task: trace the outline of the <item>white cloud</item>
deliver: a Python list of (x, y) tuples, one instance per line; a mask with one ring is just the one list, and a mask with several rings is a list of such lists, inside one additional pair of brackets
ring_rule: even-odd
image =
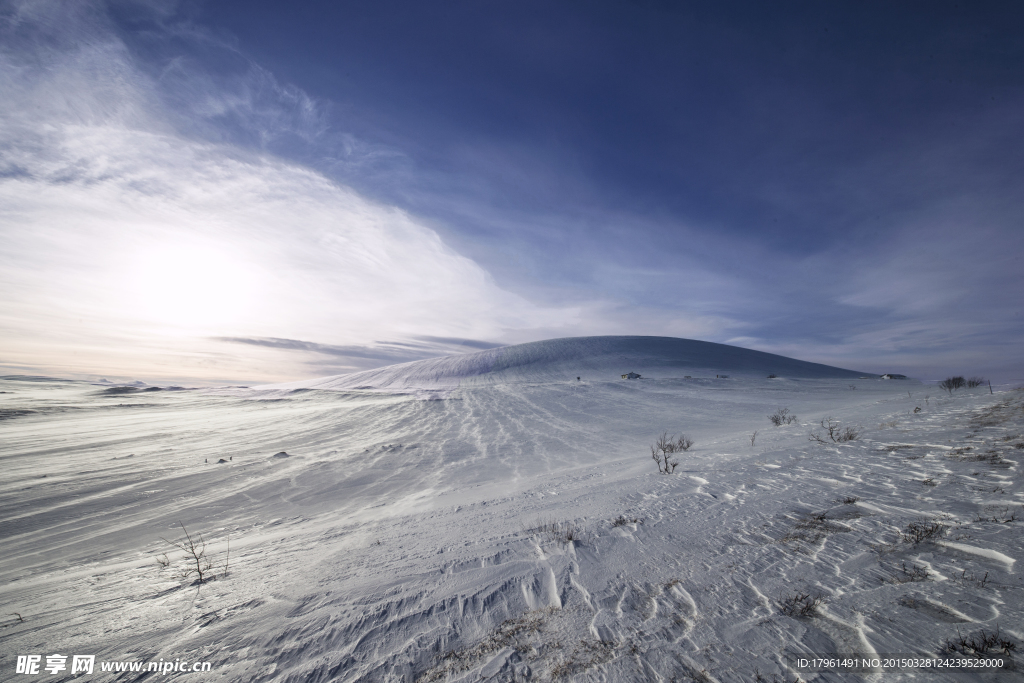
[[(208, 340), (212, 337), (272, 337), (310, 339), (329, 344), (355, 344), (420, 335), (495, 339), (512, 329), (563, 325), (576, 317), (575, 309), (543, 308), (499, 288), (479, 265), (448, 248), (436, 233), (405, 212), (367, 200), (311, 170), (236, 148), (186, 139), (168, 126), (147, 79), (133, 68), (123, 44), (94, 26), (94, 32), (54, 46), (35, 40), (30, 51), (0, 53), (0, 169), (0, 259), (5, 297), (0, 309), (4, 362), (9, 366), (63, 370), (92, 367), (96, 373), (167, 374), (156, 366), (183, 363), (176, 376), (279, 378), (301, 372), (296, 366), (262, 370), (239, 356), (241, 347)], [(214, 107), (208, 92), (203, 107)]]

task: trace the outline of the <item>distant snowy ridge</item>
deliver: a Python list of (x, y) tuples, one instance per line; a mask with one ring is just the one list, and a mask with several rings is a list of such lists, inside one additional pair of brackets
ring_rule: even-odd
[(586, 381), (613, 380), (628, 372), (637, 372), (645, 378), (713, 377), (720, 375), (765, 377), (772, 374), (785, 378), (856, 378), (863, 373), (724, 344), (668, 337), (640, 336), (592, 336), (554, 339), (495, 348), (477, 352), (409, 362), (356, 373), (264, 386), (259, 389), (382, 390), (388, 391), (449, 390), (456, 388), (508, 383), (570, 381), (579, 377)]

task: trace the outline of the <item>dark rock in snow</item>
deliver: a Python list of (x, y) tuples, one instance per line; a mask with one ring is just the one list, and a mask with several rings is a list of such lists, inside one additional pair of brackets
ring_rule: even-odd
[(119, 395), (139, 392), (139, 389), (135, 387), (125, 386), (117, 386), (104, 389), (99, 393), (107, 395)]

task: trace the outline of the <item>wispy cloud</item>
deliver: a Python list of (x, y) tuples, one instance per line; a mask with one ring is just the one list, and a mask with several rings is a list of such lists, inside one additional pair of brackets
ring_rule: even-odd
[[(272, 338), (214, 337), (216, 341), (298, 352), (306, 356), (303, 360), (311, 368), (322, 369), (326, 365), (336, 366), (346, 371), (357, 371), (381, 366), (498, 347), (502, 344), (462, 338), (421, 336), (413, 338), (422, 341), (375, 341), (369, 344), (349, 345), (333, 345), (290, 339)], [(327, 356), (334, 359), (328, 363), (317, 356)]]
[[(97, 373), (152, 375), (177, 364), (179, 376), (280, 379), (302, 372), (300, 364), (283, 359), (278, 368), (258, 370), (235, 350), (210, 345), (209, 337), (244, 339), (318, 339), (308, 350), (347, 349), (348, 356), (369, 359), (365, 346), (380, 338), (409, 339), (408, 355), (424, 352), (422, 338), (497, 338), (507, 330), (554, 324), (574, 318), (572, 308), (538, 306), (497, 286), (481, 267), (447, 247), (434, 231), (399, 209), (370, 201), (314, 171), (239, 147), (194, 140), (177, 132), (148, 78), (133, 67), (125, 46), (98, 21), (58, 41), (31, 40), (20, 51), (7, 49), (0, 55), (0, 106), (3, 179), (0, 184), (4, 304), (0, 313), (5, 363), (65, 369), (76, 363)], [(24, 33), (26, 22), (45, 34), (61, 23), (27, 3), (7, 12), (5, 33)], [(223, 110), (260, 110), (260, 105), (228, 101)], [(256, 121), (270, 133), (278, 129), (272, 115)], [(377, 360), (392, 360), (402, 348), (393, 344)], [(216, 108), (210, 91), (203, 107)], [(262, 343), (263, 348), (295, 348)]]

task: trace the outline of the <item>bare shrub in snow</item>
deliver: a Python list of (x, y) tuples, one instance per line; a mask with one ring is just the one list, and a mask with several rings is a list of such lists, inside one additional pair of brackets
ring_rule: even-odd
[(665, 474), (672, 473), (679, 462), (672, 460), (672, 456), (677, 453), (686, 451), (693, 445), (693, 441), (685, 435), (681, 435), (677, 438), (669, 436), (666, 431), (658, 440), (655, 444), (651, 446), (651, 457), (657, 464), (660, 473)]
[(940, 538), (944, 535), (948, 528), (947, 526), (936, 521), (929, 522), (913, 522), (907, 525), (901, 536), (904, 542), (916, 545), (929, 540)]
[(966, 384), (967, 388), (974, 388), (985, 385), (987, 380), (979, 376), (975, 376), (970, 378), (966, 380)]
[(853, 427), (840, 428), (840, 423), (835, 419), (831, 417), (826, 417), (819, 422), (825, 431), (824, 436), (812, 431), (808, 437), (813, 441), (824, 444), (830, 443), (823, 437), (827, 436), (832, 443), (843, 443), (859, 439), (860, 435), (858, 429)]
[(836, 443), (843, 443), (859, 439), (859, 433), (856, 428), (850, 427), (845, 427), (835, 438)]
[(959, 628), (957, 630), (957, 639), (948, 639), (944, 647), (945, 651), (951, 653), (958, 653), (978, 657), (999, 652), (1009, 655), (1016, 650), (1016, 643), (1009, 638), (1005, 637), (1001, 634), (997, 625), (995, 632), (988, 632), (983, 629), (978, 633), (967, 636), (960, 633)]
[(619, 515), (616, 519), (612, 521), (612, 526), (617, 527), (624, 526), (630, 524), (643, 524), (643, 518), (628, 518), (623, 515)]
[(905, 561), (901, 563), (901, 567), (897, 568), (897, 573), (889, 577), (883, 579), (883, 583), (900, 584), (914, 582), (927, 581), (931, 575), (926, 568), (913, 565), (908, 568)]
[(984, 576), (980, 579), (972, 572), (969, 576), (966, 569), (963, 569), (960, 575), (953, 575), (952, 581), (966, 587), (967, 583), (972, 583), (983, 589), (984, 589), (989, 582), (989, 572), (986, 572)]
[(799, 592), (791, 596), (780, 599), (779, 602), (780, 611), (785, 615), (793, 617), (809, 617), (817, 614), (818, 607), (824, 603), (824, 597), (820, 595), (813, 595)]
[[(820, 424), (825, 431), (827, 437), (834, 443), (836, 440), (836, 436), (839, 432), (839, 425), (838, 421), (831, 417), (821, 419)], [(826, 443), (824, 438), (817, 437), (817, 435), (812, 432), (812, 436), (814, 436), (816, 441)]]
[(796, 529), (808, 529), (826, 533), (842, 533), (849, 532), (850, 528), (827, 517), (828, 511), (806, 515), (799, 519), (796, 525)]
[[(1006, 524), (1018, 521), (1018, 515), (1017, 511), (1010, 512), (1009, 506), (1005, 506), (1004, 511), (1000, 514), (990, 516), (986, 516), (979, 514), (974, 521), (976, 523), (985, 523), (989, 522), (993, 523)], [(1022, 504), (1020, 509), (1024, 510), (1024, 504)]]
[(789, 408), (781, 408), (767, 417), (774, 426), (779, 426), (792, 424), (797, 418), (797, 416), (790, 414)]
[(752, 434), (750, 438), (750, 443), (752, 447), (755, 445), (756, 435), (757, 437), (758, 432), (755, 430)]
[(953, 376), (955, 377), (950, 377), (942, 381), (938, 384), (939, 387), (945, 390), (951, 395), (953, 391), (962, 388), (966, 385), (966, 380), (961, 376)]
[(574, 522), (563, 522), (548, 521), (540, 523), (536, 526), (525, 531), (532, 536), (540, 536), (554, 542), (565, 544), (576, 542), (585, 542), (587, 535), (586, 531)]
[[(201, 534), (198, 534), (194, 537), (189, 533), (183, 523), (179, 522), (185, 536), (185, 540), (173, 541), (161, 538), (167, 543), (184, 552), (184, 565), (177, 573), (178, 578), (184, 581), (194, 578), (194, 583), (200, 585), (215, 578), (212, 559), (207, 555), (206, 543)], [(164, 568), (169, 567), (172, 562), (165, 554), (157, 558), (158, 564)], [(223, 576), (228, 574), (229, 549), (225, 559)]]
[(1009, 461), (1004, 460), (1002, 456), (998, 451), (992, 450), (985, 452), (976, 452), (968, 454), (968, 452), (973, 450), (972, 447), (960, 447), (953, 450), (944, 457), (956, 460), (960, 462), (986, 462), (993, 466), (1004, 465)]

